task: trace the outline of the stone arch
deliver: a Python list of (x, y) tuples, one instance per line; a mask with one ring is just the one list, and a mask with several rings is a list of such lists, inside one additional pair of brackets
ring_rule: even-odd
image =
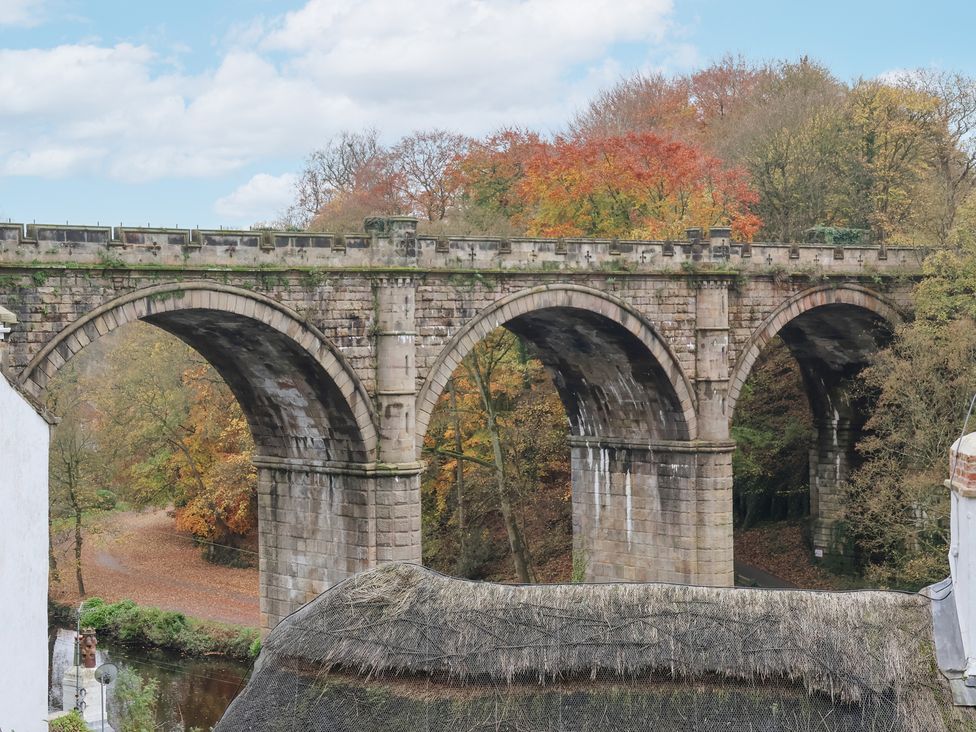
[[(433, 409), (453, 372), (474, 346), (497, 327), (504, 326), (526, 339), (553, 374), (575, 434), (586, 435), (586, 419), (601, 420), (601, 415), (585, 415), (586, 407), (602, 403), (603, 421), (614, 419), (627, 424), (635, 440), (647, 440), (657, 434), (669, 439), (688, 440), (696, 437), (696, 407), (693, 388), (668, 344), (634, 308), (605, 292), (576, 285), (563, 284), (541, 286), (517, 292), (500, 299), (463, 326), (445, 346), (429, 372), (417, 399), (417, 441), (420, 450)], [(551, 336), (558, 331), (577, 348), (595, 354), (595, 347), (607, 348), (592, 359), (609, 363), (616, 354), (620, 388), (615, 391), (613, 384), (599, 384), (602, 375), (584, 365), (567, 363), (569, 354), (557, 352), (559, 343)], [(650, 424), (648, 419), (659, 420), (670, 424)], [(590, 371), (595, 378), (585, 379)], [(659, 414), (647, 415), (656, 409)]]
[(319, 460), (323, 462), (362, 463), (374, 458), (377, 438), (371, 400), (357, 376), (339, 352), (320, 331), (289, 308), (261, 294), (210, 281), (158, 284), (127, 293), (99, 306), (63, 329), (32, 359), (18, 379), (21, 386), (38, 397), (61, 368), (92, 341), (134, 320), (149, 322), (179, 337), (215, 366), (232, 389), (248, 419), (258, 450), (257, 458)]
[(836, 313), (861, 311), (870, 319), (883, 324), (890, 332), (904, 320), (894, 306), (870, 289), (856, 284), (845, 284), (840, 286), (830, 285), (817, 286), (800, 292), (781, 305), (765, 319), (742, 350), (736, 361), (730, 380), (726, 409), (730, 421), (742, 389), (763, 349), (788, 326), (804, 316), (819, 310), (825, 314), (832, 309)]
[(843, 557), (847, 551), (843, 525), (845, 495), (843, 487), (858, 462), (855, 446), (871, 408), (851, 391), (851, 381), (890, 337), (902, 318), (896, 309), (876, 292), (855, 284), (823, 285), (800, 292), (776, 309), (756, 331), (738, 358), (732, 375), (725, 414), (731, 420), (742, 389), (760, 354), (775, 336), (780, 336), (797, 362), (813, 419), (814, 434), (809, 453), (809, 477), (811, 532), (815, 557)]

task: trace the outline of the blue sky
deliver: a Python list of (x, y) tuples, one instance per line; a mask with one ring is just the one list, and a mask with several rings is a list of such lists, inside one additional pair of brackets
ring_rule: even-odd
[(444, 127), (479, 136), (504, 123), (556, 132), (598, 90), (642, 68), (685, 73), (731, 52), (758, 61), (812, 56), (847, 81), (926, 65), (976, 75), (976, 55), (970, 51), (976, 4), (939, 0), (908, 2), (713, 0), (239, 0), (169, 1), (0, 0), (0, 218), (21, 221), (183, 226), (243, 226), (274, 217), (289, 201), (292, 183), (305, 155), (340, 130), (375, 126), (389, 142), (416, 128)]

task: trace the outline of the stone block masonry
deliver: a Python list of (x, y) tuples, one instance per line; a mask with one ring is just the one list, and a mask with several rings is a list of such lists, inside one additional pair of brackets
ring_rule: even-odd
[(523, 338), (552, 374), (570, 421), (575, 542), (591, 580), (659, 580), (724, 585), (732, 583), (731, 454), (729, 427), (739, 395), (757, 358), (775, 337), (785, 341), (801, 365), (821, 432), (810, 460), (818, 546), (829, 555), (834, 527), (844, 507), (837, 501), (864, 416), (849, 411), (845, 385), (909, 312), (911, 287), (922, 270), (914, 249), (730, 242), (720, 229), (712, 240), (676, 242), (423, 237), (411, 218), (371, 219), (360, 234), (0, 225), (0, 304), (17, 314), (2, 369), (18, 387), (40, 399), (61, 368), (96, 338), (137, 319), (179, 335), (214, 365), (237, 395), (254, 433), (259, 474), (260, 589), (264, 627), (268, 628), (316, 594), (353, 573), (386, 561), (421, 561), (420, 450), (431, 414), (453, 370), (477, 342), (499, 325)]

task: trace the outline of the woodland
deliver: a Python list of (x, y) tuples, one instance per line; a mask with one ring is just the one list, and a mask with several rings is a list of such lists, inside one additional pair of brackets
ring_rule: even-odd
[[(556, 133), (510, 127), (476, 140), (445, 129), (418, 130), (388, 145), (376, 129), (340, 132), (306, 157), (292, 204), (277, 221), (256, 223), (257, 227), (355, 232), (369, 215), (413, 215), (426, 233), (682, 239), (686, 227), (730, 226), (736, 240), (866, 242), (919, 246), (925, 257), (925, 276), (916, 288), (916, 316), (856, 379), (860, 395), (874, 405), (848, 487), (844, 529), (855, 562), (845, 569), (869, 585), (915, 589), (947, 575), (948, 496), (942, 485), (949, 446), (961, 431), (976, 377), (976, 80), (954, 73), (923, 69), (888, 78), (844, 82), (810, 58), (758, 65), (731, 56), (684, 77), (639, 73), (599, 93)], [(54, 431), (51, 453), (52, 542), (72, 541), (79, 562), (54, 569), (84, 590), (80, 559), (90, 516), (119, 507), (172, 506), (176, 530), (192, 533), (209, 559), (230, 564), (244, 562), (256, 540), (256, 480), (248, 425), (231, 393), (213, 369), (188, 347), (147, 325), (135, 324), (101, 340), (63, 369), (49, 406), (63, 418)], [(425, 564), (454, 575), (528, 582), (579, 579), (582, 569), (572, 556), (571, 493), (566, 414), (549, 375), (516, 336), (499, 328), (474, 349), (455, 372), (430, 424), (424, 447), (423, 520)], [(803, 522), (809, 513), (807, 469), (812, 423), (797, 366), (784, 344), (776, 342), (759, 360), (737, 407), (734, 500), (736, 529), (769, 522)]]

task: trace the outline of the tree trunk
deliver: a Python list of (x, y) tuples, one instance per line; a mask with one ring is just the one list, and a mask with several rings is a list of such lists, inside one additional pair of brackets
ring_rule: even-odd
[[(460, 547), (459, 553), (462, 560), (462, 567), (467, 565), (467, 543), (463, 496), (464, 498), (464, 463), (462, 459), (456, 459), (456, 477), (455, 481), (458, 518), (459, 541)], [(463, 438), (462, 440), (460, 418), (457, 407), (455, 382), (452, 376), (448, 383), (450, 404), (454, 425), (454, 434), (455, 450), (459, 455), (463, 453)]]
[(50, 521), (49, 519), (48, 529), (49, 549), (49, 566), (50, 578), (54, 583), (59, 584), (60, 582), (60, 575), (54, 550), (53, 539), (53, 533)]
[(755, 522), (755, 518), (757, 513), (761, 496), (758, 493), (750, 492), (745, 494), (744, 499), (745, 508), (741, 526), (743, 530), (751, 528)]
[(495, 476), (500, 508), (508, 536), (514, 564), (519, 581), (523, 583), (533, 583), (530, 565), (522, 536), (515, 516), (506, 485), (504, 465), (504, 456), (502, 451), (493, 400), (490, 393), (490, 388), (483, 377), (476, 362), (470, 370), (480, 394), (486, 411), (486, 426), (490, 437), (493, 454)]
[(86, 595), (82, 572), (82, 545), (83, 541), (82, 532), (82, 512), (79, 505), (75, 504), (75, 563), (76, 577), (79, 593), (83, 599)]

